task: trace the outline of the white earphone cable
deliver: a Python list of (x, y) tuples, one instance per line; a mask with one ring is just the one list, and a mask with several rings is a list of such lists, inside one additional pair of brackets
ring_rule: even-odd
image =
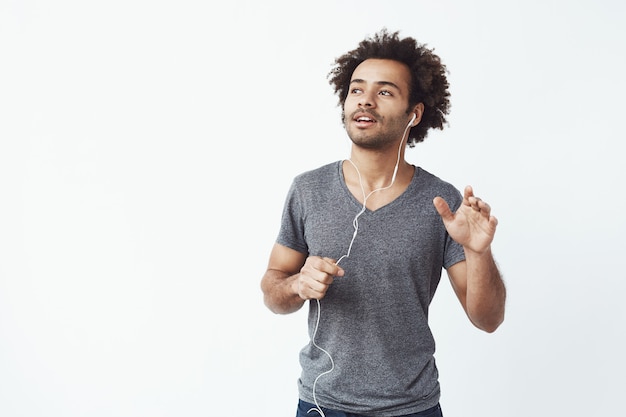
[[(357, 166), (351, 159), (347, 159), (353, 166), (357, 173), (363, 197), (363, 204), (361, 209), (353, 220), (354, 232), (346, 254), (340, 257), (335, 264), (338, 265), (345, 258), (349, 258), (352, 247), (358, 232), (358, 219), (367, 209), (366, 204), (369, 197), (376, 192), (382, 191), (391, 188), (394, 184), (399, 167), (402, 147), (405, 137), (413, 119), (406, 127), (401, 141), (398, 150), (397, 160), (395, 165), (394, 170), (390, 183), (386, 186), (373, 190), (366, 196), (361, 174)], [(319, 326), (321, 315), (321, 304), (319, 299), (316, 299), (317, 305), (317, 315), (316, 324), (311, 339), (311, 343), (328, 357), (331, 363), (331, 368), (323, 372), (316, 377), (313, 384), (312, 391), (313, 399), (316, 406), (308, 410), (307, 413), (314, 411), (318, 412), (321, 417), (326, 417), (317, 400), (316, 395), (316, 388), (318, 380), (323, 376), (333, 372), (335, 364), (331, 354), (316, 343), (315, 340)]]

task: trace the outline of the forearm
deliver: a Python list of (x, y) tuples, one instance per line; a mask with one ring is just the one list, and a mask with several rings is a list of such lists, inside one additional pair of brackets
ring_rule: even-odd
[(265, 305), (273, 312), (279, 314), (287, 314), (292, 313), (300, 309), (305, 302), (299, 295), (296, 287), (297, 283), (298, 274), (289, 276), (288, 274), (281, 271), (268, 269), (263, 277), (261, 281), (261, 288), (263, 292)]
[(504, 320), (506, 289), (490, 249), (483, 253), (478, 253), (466, 250), (467, 279), (466, 302), (467, 313), (471, 321), (479, 328), (488, 332), (494, 332)]

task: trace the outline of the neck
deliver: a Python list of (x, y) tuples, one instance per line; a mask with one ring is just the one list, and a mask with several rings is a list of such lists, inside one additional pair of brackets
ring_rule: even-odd
[(374, 189), (388, 186), (399, 178), (406, 178), (413, 175), (413, 167), (404, 160), (404, 147), (398, 148), (398, 146), (389, 147), (385, 150), (374, 150), (360, 147), (353, 144), (352, 146), (350, 160), (356, 167), (363, 183), (366, 188)]
[(362, 185), (367, 194), (378, 189), (385, 189), (390, 188), (394, 185), (405, 186), (411, 179), (414, 171), (413, 166), (404, 160), (404, 150), (391, 152), (374, 151), (353, 146), (348, 163), (344, 165), (344, 173), (347, 181), (356, 184)]

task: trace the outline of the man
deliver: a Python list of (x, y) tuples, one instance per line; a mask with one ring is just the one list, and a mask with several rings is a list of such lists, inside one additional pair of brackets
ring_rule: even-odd
[(362, 41), (357, 48), (338, 58), (329, 76), (342, 108), (343, 123), (352, 142), (351, 157), (296, 176), (287, 196), (280, 231), (261, 282), (265, 303), (272, 312), (284, 314), (294, 312), (310, 299), (309, 322), (311, 341), (300, 353), (301, 371), (297, 417), (318, 413), (322, 417), (341, 416), (441, 416), (439, 379), (434, 359), (434, 340), (428, 325), (428, 309), (444, 268), (453, 288), (473, 325), (491, 333), (504, 321), (505, 288), (490, 249), (497, 223), (488, 204), (475, 196), (471, 187), (466, 187), (462, 196), (453, 186), (404, 160), (405, 148), (422, 141), (430, 128), (442, 129), (449, 111), (449, 95), (445, 67), (431, 50), (411, 39), (384, 30)]

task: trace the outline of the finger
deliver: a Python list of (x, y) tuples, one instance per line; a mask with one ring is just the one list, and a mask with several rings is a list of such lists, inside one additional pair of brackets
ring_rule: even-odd
[(333, 271), (333, 265), (318, 257), (314, 258), (310, 258), (308, 262), (307, 261), (300, 272), (304, 274), (307, 281), (310, 282), (316, 281), (324, 285), (330, 285), (333, 280), (333, 275), (329, 271)]
[(439, 197), (435, 197), (433, 201), (433, 203), (437, 211), (444, 221), (453, 220), (454, 216), (450, 209), (449, 205), (447, 203), (443, 198)]
[(489, 204), (481, 200), (478, 202), (478, 206), (479, 208), (481, 213), (488, 217), (489, 217), (491, 210), (491, 208)]
[(299, 289), (299, 294), (301, 298), (306, 300), (311, 299), (320, 299), (324, 298), (328, 286), (320, 286), (318, 282), (314, 281), (304, 281), (300, 282)]
[(331, 270), (324, 271), (330, 274), (330, 275), (337, 276), (343, 276), (344, 274), (344, 270), (340, 267), (337, 265), (337, 261), (334, 259), (326, 257), (322, 258), (327, 264), (331, 266)]
[(318, 295), (322, 295), (323, 296), (326, 292), (328, 288), (333, 282), (333, 278), (326, 276), (320, 281), (314, 277), (310, 277), (314, 279), (309, 279), (305, 281), (305, 285), (308, 286), (311, 291)]
[(490, 216), (489, 221), (490, 224), (493, 229), (495, 229), (498, 224), (498, 221), (496, 217), (492, 216)]
[(303, 269), (298, 280), (298, 291), (301, 298), (306, 299), (320, 299), (324, 297), (327, 290), (333, 281), (333, 277), (312, 268)]
[(473, 196), (469, 198), (469, 204), (472, 209), (476, 211), (480, 212), (480, 214), (488, 218), (489, 217), (491, 212), (491, 208), (490, 205), (478, 197)]
[(469, 203), (469, 199), (474, 196), (473, 189), (471, 185), (467, 185), (464, 190), (464, 200), (468, 205)]
[(468, 198), (468, 202), (471, 208), (476, 211), (481, 211), (482, 207), (481, 206), (482, 201), (480, 198), (473, 196), (472, 196)]

